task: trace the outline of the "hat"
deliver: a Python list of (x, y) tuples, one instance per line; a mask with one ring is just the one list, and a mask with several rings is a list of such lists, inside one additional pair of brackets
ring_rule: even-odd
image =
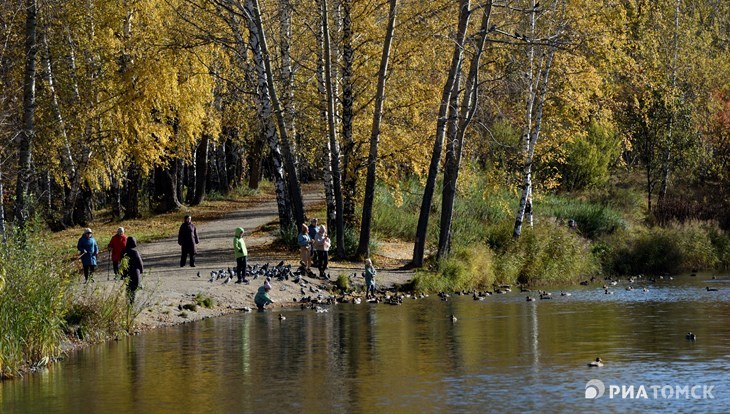
[(271, 288), (271, 284), (267, 281), (265, 281), (263, 286), (265, 289), (270, 290)]
[(88, 234), (86, 233), (90, 234), (94, 232), (89, 228), (86, 228), (84, 232), (84, 234)]
[(117, 230), (118, 233), (124, 233), (124, 231), (125, 231), (123, 227), (119, 227)]

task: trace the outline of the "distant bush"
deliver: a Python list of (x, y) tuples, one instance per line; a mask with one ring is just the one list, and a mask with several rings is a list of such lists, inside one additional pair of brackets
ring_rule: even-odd
[(672, 224), (666, 227), (654, 227), (647, 229), (638, 229), (631, 232), (621, 232), (605, 240), (603, 256), (604, 269), (613, 273), (624, 274), (639, 274), (643, 273), (654, 274), (667, 272), (675, 273), (697, 269), (711, 269), (715, 268), (727, 259), (728, 238), (719, 230), (709, 225), (694, 222), (683, 224)]
[(606, 205), (602, 205), (567, 197), (550, 196), (545, 198), (539, 206), (544, 208), (545, 214), (555, 217), (559, 221), (566, 223), (571, 219), (576, 221), (578, 230), (582, 235), (591, 239), (595, 239), (604, 235), (610, 234), (620, 229), (625, 229), (627, 225), (620, 212)]

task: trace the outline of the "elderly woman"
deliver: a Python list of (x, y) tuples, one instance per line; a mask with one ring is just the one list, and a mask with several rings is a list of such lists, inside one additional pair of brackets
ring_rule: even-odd
[(195, 255), (197, 252), (196, 246), (199, 242), (196, 228), (192, 221), (191, 216), (186, 215), (179, 229), (178, 238), (178, 243), (181, 247), (181, 253), (180, 268), (185, 266), (187, 257), (189, 256), (190, 267), (195, 267)]
[(122, 255), (127, 243), (127, 236), (123, 233), (125, 233), (124, 227), (119, 227), (115, 235), (111, 239), (106, 249), (111, 252), (111, 257), (113, 268), (114, 275), (115, 281), (119, 274), (119, 264), (122, 258)]
[(328, 254), (331, 244), (330, 240), (327, 234), (327, 230), (325, 225), (320, 225), (316, 236), (313, 243), (315, 251), (317, 265), (319, 272), (319, 277), (324, 279), (327, 278), (325, 271), (328, 269)]
[(97, 256), (99, 252), (99, 249), (96, 241), (92, 235), (93, 231), (89, 228), (86, 228), (82, 236), (77, 243), (77, 249), (79, 252), (81, 261), (83, 266), (83, 270), (85, 279), (84, 283), (88, 283), (89, 279), (94, 282), (93, 274), (97, 264)]

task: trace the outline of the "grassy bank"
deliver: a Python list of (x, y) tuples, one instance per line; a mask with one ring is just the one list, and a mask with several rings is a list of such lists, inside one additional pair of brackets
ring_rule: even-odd
[[(714, 222), (673, 223), (663, 227), (645, 225), (641, 192), (621, 188), (583, 193), (536, 195), (533, 201), (535, 214), (533, 227), (525, 226), (521, 237), (513, 241), (512, 234), (519, 195), (494, 185), (479, 175), (467, 175), (460, 185), (455, 205), (452, 252), (446, 260), (436, 263), (431, 259), (429, 265), (433, 272), (419, 272), (413, 287), (421, 291), (478, 290), (491, 288), (496, 284), (522, 284), (537, 286), (575, 283), (594, 275), (624, 275), (670, 273), (727, 268), (730, 263), (730, 236)], [(407, 180), (396, 189), (379, 186), (375, 206), (374, 231), (379, 238), (414, 239), (423, 188), (418, 180)], [(430, 249), (435, 249), (438, 238), (440, 203), (440, 187), (436, 193), (427, 235)], [(577, 230), (567, 228), (568, 220), (576, 220)]]

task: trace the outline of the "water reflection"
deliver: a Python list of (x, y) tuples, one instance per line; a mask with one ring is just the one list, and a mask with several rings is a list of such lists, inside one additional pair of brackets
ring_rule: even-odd
[[(338, 305), (326, 313), (288, 311), (283, 322), (272, 312), (235, 315), (156, 331), (83, 350), (45, 372), (0, 384), (0, 413), (43, 412), (52, 413), (287, 412), (409, 412), (566, 411), (596, 412), (677, 411), (727, 412), (730, 401), (728, 369), (730, 361), (730, 283), (717, 282), (720, 292), (705, 292), (705, 282), (687, 278), (670, 283), (650, 285), (650, 291), (615, 289), (615, 295), (605, 295), (601, 288), (574, 289), (570, 297), (556, 296), (553, 300), (526, 302), (522, 293), (493, 296), (484, 301), (473, 301), (470, 296), (452, 298), (444, 303), (436, 298), (407, 302), (401, 306), (373, 305)], [(608, 384), (643, 385), (714, 385), (714, 400), (629, 400), (602, 398), (595, 401), (584, 399), (585, 383), (594, 377)], [(599, 355), (608, 363), (602, 369), (588, 369), (585, 364)], [(698, 334), (695, 343), (684, 339), (687, 330)], [(450, 314), (458, 315), (458, 322), (451, 322)]]

